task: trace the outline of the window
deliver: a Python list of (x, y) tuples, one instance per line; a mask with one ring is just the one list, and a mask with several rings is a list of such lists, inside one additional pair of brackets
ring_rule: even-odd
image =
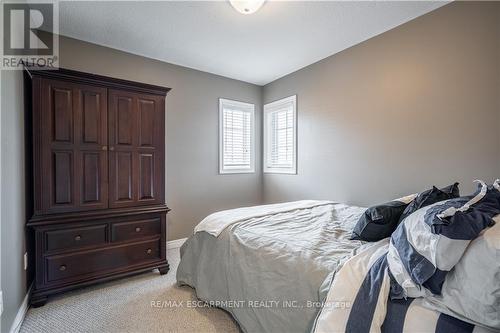
[(296, 95), (264, 105), (264, 172), (271, 173), (282, 173), (297, 174), (297, 123), (296, 100)]
[(254, 138), (254, 112), (255, 106), (252, 104), (223, 99), (219, 99), (219, 173), (253, 173), (255, 169), (254, 164), (255, 159)]

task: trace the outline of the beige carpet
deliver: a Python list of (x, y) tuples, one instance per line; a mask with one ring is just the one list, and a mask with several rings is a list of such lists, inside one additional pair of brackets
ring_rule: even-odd
[[(185, 302), (196, 300), (194, 290), (188, 287), (176, 287), (175, 278), (176, 271), (179, 261), (179, 249), (169, 250), (168, 259), (171, 268), (168, 274), (162, 276), (156, 271), (82, 289), (50, 298), (46, 305), (42, 307), (29, 309), (24, 322), (21, 328), (21, 332), (41, 332), (45, 333), (60, 332), (213, 332), (239, 332), (238, 326), (229, 314), (219, 309), (213, 308), (187, 307)], [(172, 301), (169, 305), (181, 304), (181, 306), (152, 307), (151, 301)]]

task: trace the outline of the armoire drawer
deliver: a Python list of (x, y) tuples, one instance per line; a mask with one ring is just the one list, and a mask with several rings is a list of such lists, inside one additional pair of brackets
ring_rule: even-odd
[(46, 251), (49, 251), (67, 249), (78, 248), (87, 246), (104, 244), (106, 242), (107, 228), (106, 223), (101, 225), (97, 225), (57, 230), (45, 231), (45, 237)]
[(159, 217), (158, 218), (144, 219), (132, 221), (121, 222), (113, 223), (111, 227), (112, 233), (112, 241), (117, 242), (131, 240), (143, 237), (151, 236), (160, 235), (161, 231), (161, 221)]
[(161, 258), (160, 249), (160, 239), (146, 241), (94, 250), (86, 251), (70, 254), (49, 256), (45, 258), (47, 277), (47, 282), (51, 282), (78, 277), (98, 276), (100, 273), (104, 273), (144, 262), (158, 260)]

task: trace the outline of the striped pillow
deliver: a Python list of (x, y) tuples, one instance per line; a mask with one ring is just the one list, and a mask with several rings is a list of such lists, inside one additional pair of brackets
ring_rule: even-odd
[(451, 272), (447, 276), (442, 288), (441, 295), (435, 295), (426, 298), (425, 305), (440, 312), (445, 313), (464, 320), (500, 331), (500, 265), (499, 261), (500, 255), (500, 214), (494, 217), (496, 224), (482, 232), (480, 236), (471, 242), (460, 260)]
[(458, 198), (440, 202), (421, 208), (407, 217), (398, 227), (391, 237), (387, 259), (392, 281), (391, 294), (392, 298), (415, 297), (421, 297), (427, 293), (440, 294), (442, 285), (447, 273), (455, 266), (462, 256), (471, 240), (475, 239), (482, 230), (493, 224), (493, 217), (500, 213), (500, 187), (498, 182), (489, 187), (480, 180), (479, 192), (472, 196)]

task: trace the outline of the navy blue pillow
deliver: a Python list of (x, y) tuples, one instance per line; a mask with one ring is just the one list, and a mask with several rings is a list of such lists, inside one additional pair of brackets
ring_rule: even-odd
[(361, 216), (353, 230), (351, 238), (353, 240), (361, 240), (374, 242), (391, 236), (398, 224), (400, 218), (402, 214), (411, 201), (415, 199), (416, 195), (412, 195), (406, 197), (394, 200), (386, 203), (373, 206), (367, 209), (362, 216)]
[(399, 224), (408, 216), (419, 209), (437, 202), (451, 199), (459, 197), (459, 183), (457, 182), (452, 185), (439, 189), (434, 186), (430, 189), (420, 193), (418, 195), (405, 209), (401, 215), (399, 219)]

